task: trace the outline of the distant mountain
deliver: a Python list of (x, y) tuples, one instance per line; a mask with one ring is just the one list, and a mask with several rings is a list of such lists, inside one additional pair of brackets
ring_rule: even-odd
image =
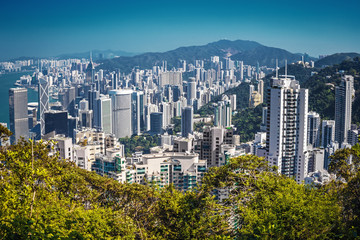
[[(97, 60), (97, 61), (105, 59), (110, 59), (115, 57), (124, 56), (134, 56), (140, 53), (132, 53), (124, 51), (118, 50), (93, 50), (92, 52), (92, 56), (93, 60)], [(90, 56), (90, 51), (86, 52), (79, 53), (63, 54), (59, 55), (55, 58), (61, 59), (78, 58), (89, 58)]]
[(360, 55), (359, 53), (354, 53), (338, 53), (331, 55), (330, 55), (315, 62), (315, 66), (318, 67), (320, 67), (331, 66), (335, 64), (338, 64), (346, 60), (350, 60), (356, 57), (359, 57)]
[[(244, 64), (252, 65), (255, 66), (259, 61), (259, 65), (261, 66), (276, 67), (276, 59), (278, 59), (279, 66), (285, 66), (285, 59), (289, 63), (300, 61), (302, 54), (294, 54), (287, 51), (283, 49), (265, 46), (261, 45), (253, 49), (246, 51), (241, 52), (234, 55), (232, 57), (233, 60), (237, 60), (244, 61)], [(314, 58), (310, 58), (309, 60), (314, 60)]]
[(101, 65), (100, 68), (109, 70), (113, 70), (117, 68), (125, 72), (131, 71), (133, 67), (138, 66), (141, 68), (150, 68), (155, 65), (160, 65), (163, 60), (167, 61), (168, 69), (174, 67), (179, 67), (179, 60), (185, 60), (189, 63), (193, 63), (197, 59), (201, 60), (208, 59), (212, 56), (218, 56), (222, 58), (229, 57), (234, 60), (242, 60), (245, 64), (256, 65), (258, 60), (260, 65), (265, 65), (271, 67), (275, 66), (276, 59), (279, 59), (279, 66), (283, 66), (286, 59), (287, 59), (289, 63), (301, 60), (301, 55), (291, 53), (285, 50), (277, 48), (267, 47), (258, 43), (253, 41), (237, 40), (233, 41), (227, 40), (221, 40), (219, 41), (200, 46), (181, 47), (174, 50), (161, 53), (146, 53), (130, 57), (121, 57), (100, 61)]

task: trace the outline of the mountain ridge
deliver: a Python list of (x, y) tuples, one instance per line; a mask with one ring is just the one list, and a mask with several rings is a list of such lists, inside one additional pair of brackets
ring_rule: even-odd
[[(299, 61), (301, 60), (301, 55), (295, 54), (283, 49), (265, 46), (257, 42), (248, 40), (220, 40), (205, 45), (181, 47), (165, 52), (153, 52), (145, 53), (131, 57), (121, 57), (100, 61), (100, 65), (99, 68), (110, 70), (119, 69), (124, 72), (128, 72), (132, 70), (134, 66), (138, 66), (141, 68), (150, 68), (155, 65), (160, 65), (163, 60), (167, 60), (168, 68), (179, 67), (179, 60), (186, 60), (189, 64), (196, 60), (210, 59), (211, 56), (218, 56), (222, 59), (231, 55), (232, 60), (240, 60), (244, 61), (244, 64), (255, 65), (258, 61), (262, 66), (275, 67), (276, 58), (279, 60), (279, 66), (285, 65), (285, 60), (288, 60), (288, 63)], [(315, 58), (310, 58), (311, 60), (315, 60)]]

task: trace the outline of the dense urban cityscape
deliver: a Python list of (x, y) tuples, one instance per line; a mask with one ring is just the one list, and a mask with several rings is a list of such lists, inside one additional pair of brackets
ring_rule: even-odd
[[(201, 178), (208, 168), (223, 166), (229, 158), (250, 154), (265, 158), (271, 166), (277, 166), (279, 173), (295, 178), (297, 182), (318, 183), (329, 180), (331, 176), (327, 171), (331, 155), (338, 149), (354, 146), (358, 141), (358, 126), (351, 124), (351, 112), (354, 95), (354, 76), (341, 74), (341, 84), (335, 88), (335, 120), (321, 120), (320, 115), (308, 109), (308, 90), (301, 87), (295, 76), (286, 75), (278, 75), (278, 67), (256, 66), (244, 65), (243, 61), (232, 61), (230, 57), (221, 60), (219, 56), (214, 56), (210, 59), (198, 60), (188, 64), (185, 60), (179, 60), (178, 68), (167, 69), (167, 61), (162, 61), (161, 66), (154, 66), (150, 69), (135, 68), (128, 74), (118, 71), (105, 71), (90, 59), (45, 60), (47, 59), (21, 61), (14, 63), (1, 63), (5, 71), (13, 71), (20, 70), (22, 66), (36, 66), (34, 74), (22, 76), (16, 84), (24, 87), (10, 88), (9, 93), (10, 131), (14, 132), (9, 141), (14, 143), (21, 138), (39, 140), (53, 140), (55, 144), (54, 152), (59, 152), (59, 159), (66, 159), (75, 163), (79, 167), (122, 182), (145, 184), (154, 181), (162, 187), (172, 183), (180, 190), (187, 190), (201, 183)], [(242, 143), (240, 135), (235, 134), (232, 117), (237, 110), (237, 101), (236, 94), (226, 94), (229, 89), (236, 87), (243, 83), (250, 83), (248, 104), (251, 109), (264, 102), (268, 103), (262, 109), (262, 125), (251, 141)], [(124, 138), (132, 138), (144, 134), (158, 137), (158, 146), (150, 148), (148, 152), (134, 151), (126, 156), (123, 144), (117, 140)], [(39, 96), (37, 103), (27, 103), (27, 88), (36, 88)], [(195, 114), (201, 107), (210, 103), (213, 113), (206, 116)], [(276, 75), (271, 79), (268, 89), (264, 89), (264, 81), (265, 73), (276, 71)], [(314, 68), (314, 61), (306, 62), (301, 59), (296, 64), (309, 68)], [(172, 118), (181, 118), (180, 132), (176, 132)], [(199, 131), (194, 131), (194, 123), (205, 124)], [(222, 95), (221, 100), (213, 103), (214, 96)], [(183, 75), (193, 76), (183, 80)]]
[(297, 3), (278, 1), (216, 1), (210, 0), (180, 1), (57, 1), (32, 1), (3, 1), (0, 21), (0, 239), (282, 239), (360, 239), (360, 62), (359, 3), (353, 0)]

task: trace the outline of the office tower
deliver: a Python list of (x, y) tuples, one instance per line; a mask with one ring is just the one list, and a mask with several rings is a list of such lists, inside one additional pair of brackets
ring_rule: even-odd
[(150, 113), (150, 132), (153, 134), (162, 134), (163, 118), (163, 113), (159, 112), (154, 112)]
[(64, 134), (66, 137), (68, 134), (68, 112), (66, 111), (60, 111), (50, 110), (50, 111), (44, 113), (45, 119), (45, 134), (49, 133), (54, 132), (54, 134)]
[(191, 107), (184, 107), (183, 109), (182, 107), (181, 120), (181, 129), (182, 137), (188, 137), (188, 135), (193, 133), (193, 108)]
[(27, 88), (9, 88), (9, 107), (10, 127), (10, 131), (14, 134), (10, 138), (11, 144), (16, 143), (20, 137), (27, 138), (29, 133), (28, 122), (28, 113), (27, 104), (28, 100), (27, 93)]
[(86, 80), (85, 78), (86, 83), (93, 83), (94, 81), (94, 64), (93, 64), (91, 56), (90, 57), (90, 61), (87, 67), (86, 72)]
[(264, 81), (260, 79), (258, 82), (258, 93), (260, 94), (261, 98), (261, 103), (263, 103), (264, 95)]
[(333, 120), (323, 120), (322, 123), (322, 137), (321, 146), (325, 148), (333, 142), (335, 142), (335, 121)]
[(151, 103), (145, 106), (145, 129), (146, 131), (150, 131), (151, 127), (150, 120), (150, 114), (154, 112), (158, 112), (158, 106), (154, 104), (151, 104)]
[(307, 131), (308, 94), (308, 89), (301, 89), (299, 84), (293, 76), (283, 76), (280, 78), (272, 78), (268, 96), (268, 114), (267, 129), (266, 156), (267, 160), (271, 166), (277, 166), (279, 172), (287, 176), (296, 178), (297, 182), (301, 182), (307, 174), (307, 164), (308, 160), (306, 155)]
[(45, 131), (45, 122), (44, 113), (50, 109), (49, 106), (49, 85), (47, 81), (43, 79), (39, 79), (38, 90), (38, 104), (39, 112), (40, 128), (40, 132), (41, 136), (44, 135)]
[(132, 111), (132, 133), (135, 134), (139, 135), (142, 129), (143, 130), (144, 128), (144, 105), (143, 100), (144, 102), (144, 96), (143, 92), (133, 92), (131, 97), (132, 97), (131, 101)]
[(352, 106), (353, 97), (354, 91), (354, 77), (350, 75), (346, 75), (342, 77), (341, 85), (335, 88), (335, 139), (341, 147), (343, 143), (347, 143), (348, 132), (351, 128)]
[(229, 100), (225, 100), (223, 101), (219, 101), (215, 107), (214, 105), (214, 125), (220, 127), (227, 127), (231, 126), (232, 114), (231, 105), (231, 101)]
[(94, 107), (94, 127), (97, 129), (106, 133), (112, 133), (112, 108), (111, 99), (108, 97), (104, 95), (100, 95), (100, 97), (96, 100), (96, 104)]
[(133, 92), (132, 90), (112, 90), (108, 93), (111, 97), (112, 107), (112, 133), (118, 138), (122, 138), (127, 136), (131, 138), (132, 132), (132, 117), (131, 100), (131, 96)]
[(196, 83), (194, 78), (189, 78), (189, 81), (187, 85), (187, 103), (188, 105), (192, 105), (192, 100), (196, 99)]
[(307, 139), (307, 143), (308, 145), (312, 145), (314, 147), (319, 147), (320, 145), (320, 116), (318, 113), (314, 112), (309, 112), (308, 115), (308, 126), (307, 135), (308, 133)]
[(99, 91), (95, 90), (90, 90), (88, 93), (88, 100), (89, 106), (89, 110), (93, 110), (97, 100), (98, 99), (100, 94), (99, 95)]

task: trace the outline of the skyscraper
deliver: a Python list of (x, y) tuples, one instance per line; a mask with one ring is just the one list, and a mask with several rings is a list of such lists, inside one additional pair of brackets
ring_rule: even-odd
[(194, 99), (196, 99), (196, 83), (194, 78), (190, 78), (187, 87), (187, 103), (188, 105), (192, 105), (193, 98)]
[(131, 98), (133, 91), (131, 90), (111, 90), (109, 94), (111, 96), (112, 108), (112, 133), (118, 138), (127, 137), (125, 136), (131, 137), (132, 133), (132, 117)]
[(162, 133), (163, 119), (163, 113), (159, 112), (153, 112), (151, 113), (150, 114), (150, 132), (153, 134), (160, 134)]
[(325, 148), (328, 146), (333, 142), (335, 142), (335, 121), (333, 120), (323, 120), (322, 123), (322, 138), (321, 145), (324, 149)]
[(135, 91), (137, 92), (133, 92), (131, 97), (132, 117), (132, 130), (133, 134), (135, 134), (139, 135), (141, 131), (144, 127), (144, 106), (143, 102), (144, 100), (144, 96), (143, 92), (141, 92)]
[(188, 135), (193, 133), (193, 108), (191, 107), (184, 107), (183, 109), (182, 107), (181, 122), (181, 129), (182, 137), (188, 137)]
[(308, 145), (312, 145), (314, 147), (319, 147), (320, 145), (320, 116), (318, 113), (314, 112), (309, 112), (308, 115), (308, 126), (307, 135), (308, 133), (307, 139), (307, 143)]
[(269, 90), (268, 109), (267, 134), (266, 150), (267, 150), (266, 156), (267, 160), (271, 166), (277, 166), (280, 173), (290, 177), (295, 177), (298, 182), (302, 181), (306, 175), (308, 167), (307, 164), (308, 160), (306, 151), (307, 135), (308, 89), (301, 89), (299, 84), (293, 76), (283, 76), (280, 78), (273, 78), (271, 81), (271, 86)]
[(45, 119), (45, 135), (54, 131), (56, 135), (57, 134), (63, 134), (67, 136), (69, 132), (68, 129), (68, 112), (66, 111), (59, 111), (51, 110), (44, 113)]
[(227, 99), (222, 100), (224, 101), (219, 101), (215, 107), (214, 108), (214, 125), (220, 127), (227, 127), (231, 126), (232, 116), (232, 112), (231, 101)]
[(47, 81), (43, 79), (39, 79), (38, 90), (38, 101), (39, 113), (40, 127), (40, 131), (41, 135), (44, 135), (45, 131), (45, 120), (44, 113), (49, 110), (49, 85)]
[(28, 100), (27, 93), (27, 88), (9, 88), (9, 105), (10, 127), (10, 131), (14, 134), (10, 138), (11, 144), (16, 143), (19, 138), (22, 137), (27, 138), (29, 133), (28, 122), (28, 113), (27, 104)]
[(104, 95), (100, 95), (100, 96), (96, 101), (96, 103), (94, 107), (94, 127), (99, 130), (100, 130), (106, 133), (112, 133), (112, 110), (111, 99), (108, 97)]
[(352, 106), (353, 97), (354, 91), (354, 77), (350, 75), (346, 75), (342, 77), (341, 85), (335, 88), (335, 141), (339, 142), (339, 146), (343, 146), (343, 143), (347, 143), (348, 132), (351, 128)]

